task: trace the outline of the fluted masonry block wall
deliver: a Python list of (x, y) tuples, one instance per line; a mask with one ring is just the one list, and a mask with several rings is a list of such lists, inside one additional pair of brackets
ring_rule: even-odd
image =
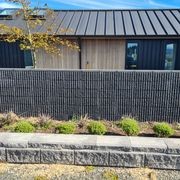
[(180, 122), (180, 72), (176, 71), (95, 71), (87, 71), (43, 70), (38, 70), (0, 69), (0, 112), (6, 112), (11, 110), (20, 115), (27, 116), (36, 116), (39, 114), (48, 114), (53, 117), (59, 119), (70, 119), (74, 115), (83, 115), (87, 114), (90, 117), (97, 119), (101, 119), (116, 120), (125, 115), (130, 115), (137, 118), (141, 121), (157, 121)]

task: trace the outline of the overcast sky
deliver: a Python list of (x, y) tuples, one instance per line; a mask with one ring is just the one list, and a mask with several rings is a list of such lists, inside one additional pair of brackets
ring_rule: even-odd
[[(57, 9), (123, 9), (151, 8), (180, 8), (180, 0), (39, 0), (31, 0), (32, 4), (32, 6), (37, 6), (37, 1), (43, 6), (43, 4), (47, 3), (50, 8)], [(0, 8), (10, 8), (17, 7), (17, 5), (10, 3), (6, 3), (8, 2), (4, 0), (0, 0)]]

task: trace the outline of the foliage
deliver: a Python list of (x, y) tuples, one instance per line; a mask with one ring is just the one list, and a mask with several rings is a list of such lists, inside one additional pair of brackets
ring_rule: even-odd
[(24, 120), (21, 121), (17, 122), (19, 123), (16, 123), (14, 130), (15, 132), (30, 133), (35, 131), (35, 129), (32, 125), (32, 124)]
[(93, 171), (94, 171), (95, 167), (93, 166), (86, 166), (85, 168), (85, 172), (89, 173)]
[(57, 126), (57, 128), (56, 128), (60, 134), (73, 134), (75, 132), (76, 128), (76, 126), (74, 122), (66, 122), (64, 123), (63, 123)]
[(71, 119), (71, 121), (76, 121), (80, 120), (80, 116), (76, 115), (73, 115)]
[(160, 137), (168, 137), (174, 134), (174, 130), (173, 129), (168, 123), (162, 122), (163, 123), (158, 123), (154, 125), (153, 129), (156, 135)]
[(35, 175), (34, 180), (48, 180), (47, 176), (36, 176)]
[(107, 131), (106, 127), (103, 123), (95, 121), (91, 121), (93, 122), (90, 122), (87, 128), (88, 128), (88, 130), (91, 134), (104, 135)]
[(11, 111), (6, 114), (0, 114), (0, 127), (7, 126), (16, 122), (20, 119), (19, 118), (14, 112)]
[(39, 115), (38, 120), (38, 126), (41, 128), (45, 129), (49, 129), (50, 128), (52, 124), (52, 120), (50, 116), (42, 114), (43, 115)]
[[(10, 43), (18, 41), (20, 42), (20, 46), (21, 50), (31, 50), (31, 52), (33, 60), (33, 66), (36, 67), (36, 53), (39, 49), (43, 49), (46, 53), (61, 55), (61, 51), (60, 46), (65, 46), (71, 49), (75, 50), (79, 50), (79, 48), (77, 44), (68, 40), (63, 39), (58, 36), (57, 37), (58, 32), (54, 32), (52, 22), (54, 15), (54, 11), (49, 9), (48, 9), (46, 5), (43, 9), (39, 7), (37, 8), (32, 9), (30, 0), (6, 0), (20, 5), (21, 8), (16, 12), (15, 16), (18, 16), (24, 20), (25, 27), (23, 28), (11, 26), (3, 24), (0, 24), (0, 28), (1, 30), (0, 34), (1, 38), (1, 41), (5, 41)], [(36, 29), (43, 25), (44, 29), (44, 31), (40, 32), (36, 32)], [(44, 12), (44, 19), (40, 16), (38, 16), (38, 13), (43, 10)], [(69, 30), (64, 29), (59, 30), (65, 32)], [(37, 18), (32, 18), (32, 17), (36, 17)]]
[(118, 180), (119, 179), (118, 176), (115, 171), (110, 170), (108, 171), (103, 172), (103, 178), (106, 180)]
[(129, 136), (138, 135), (140, 131), (140, 128), (138, 123), (135, 119), (128, 117), (126, 117), (122, 119), (119, 124), (119, 127), (122, 128), (123, 131)]

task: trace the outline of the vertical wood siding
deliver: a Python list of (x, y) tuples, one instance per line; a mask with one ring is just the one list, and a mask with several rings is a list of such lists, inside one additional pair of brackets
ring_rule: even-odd
[(82, 69), (124, 69), (125, 65), (125, 40), (107, 40), (109, 39), (103, 40), (98, 39), (96, 40), (92, 40), (84, 39), (86, 40), (82, 40), (82, 46), (81, 50), (82, 56)]
[(20, 50), (19, 45), (19, 43), (17, 42), (14, 43), (0, 42), (0, 68), (23, 68), (25, 67), (24, 62), (24, 52)]
[(59, 56), (55, 54), (48, 54), (43, 50), (39, 50), (37, 54), (37, 68), (42, 68), (59, 69), (79, 69), (79, 51), (75, 50), (72, 50), (66, 47), (62, 46), (63, 47), (60, 47), (62, 52), (62, 56)]

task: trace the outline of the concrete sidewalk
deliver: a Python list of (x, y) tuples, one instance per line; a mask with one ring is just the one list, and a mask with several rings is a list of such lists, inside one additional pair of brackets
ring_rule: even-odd
[(9, 162), (18, 163), (57, 163), (68, 164), (85, 165), (104, 166), (127, 167), (145, 167), (165, 169), (180, 169), (180, 139), (161, 138), (143, 137), (112, 136), (81, 135), (70, 135), (48, 134), (44, 134), (34, 133), (30, 134), (18, 133), (0, 133), (0, 160)]

